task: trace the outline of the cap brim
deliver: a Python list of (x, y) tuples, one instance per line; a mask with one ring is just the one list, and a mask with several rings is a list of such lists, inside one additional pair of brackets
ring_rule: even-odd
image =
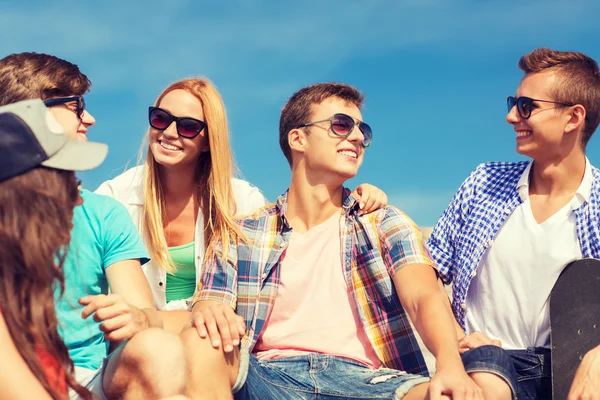
[(84, 171), (93, 169), (102, 164), (106, 157), (108, 152), (108, 146), (101, 143), (91, 142), (69, 139), (62, 148), (47, 160), (41, 163), (44, 166), (58, 169), (76, 171)]

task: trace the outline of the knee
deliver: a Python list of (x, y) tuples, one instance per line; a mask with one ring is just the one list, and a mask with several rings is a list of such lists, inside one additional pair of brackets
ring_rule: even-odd
[(201, 338), (194, 327), (183, 331), (180, 336), (186, 354), (186, 358), (188, 365), (188, 371), (192, 377), (210, 377), (216, 380), (227, 378), (231, 386), (235, 382), (239, 365), (239, 349), (235, 347), (233, 352), (225, 353), (221, 346), (214, 347), (208, 337)]
[(185, 354), (183, 345), (180, 338), (176, 335), (161, 329), (155, 328), (149, 328), (139, 333), (129, 340), (124, 349), (122, 357), (127, 364), (134, 365), (137, 372), (145, 376), (152, 375), (153, 376), (164, 373), (169, 376), (185, 375)]
[(496, 374), (487, 372), (476, 372), (469, 375), (481, 389), (486, 400), (512, 400), (512, 392), (510, 387), (506, 380)]

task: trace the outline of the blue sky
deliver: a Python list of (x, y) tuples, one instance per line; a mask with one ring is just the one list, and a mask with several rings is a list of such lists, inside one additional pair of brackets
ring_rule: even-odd
[[(353, 84), (367, 95), (363, 117), (374, 129), (374, 138), (358, 177), (349, 182), (350, 186), (366, 181), (386, 190), (391, 203), (406, 211), (419, 225), (433, 225), (462, 181), (477, 164), (487, 161), (523, 159), (515, 153), (515, 134), (505, 120), (505, 97), (514, 93), (523, 74), (516, 65), (520, 56), (538, 47), (580, 51), (600, 61), (599, 28), (600, 3), (596, 0), (552, 1), (366, 0), (240, 1), (80, 1), (2, 0), (0, 7), (0, 56), (23, 51), (47, 52), (78, 64), (93, 82), (92, 92), (86, 96), (87, 107), (97, 120), (88, 137), (109, 144), (111, 153), (102, 167), (82, 175), (85, 187), (92, 189), (136, 163), (136, 157), (147, 127), (147, 108), (170, 82), (185, 77), (204, 74), (217, 85), (227, 108), (235, 157), (243, 177), (260, 188), (271, 201), (287, 187), (291, 173), (278, 146), (278, 122), (280, 109), (294, 91), (313, 82), (336, 81)], [(591, 162), (600, 165), (600, 139), (592, 139), (587, 149)]]

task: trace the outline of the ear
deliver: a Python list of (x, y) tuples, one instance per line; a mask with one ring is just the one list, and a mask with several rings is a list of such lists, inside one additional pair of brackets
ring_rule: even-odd
[(292, 151), (303, 153), (305, 152), (306, 138), (306, 134), (303, 130), (299, 129), (291, 129), (288, 134), (288, 143)]
[(569, 114), (569, 119), (567, 124), (565, 128), (565, 132), (568, 133), (576, 131), (583, 127), (585, 121), (586, 115), (586, 110), (582, 105), (578, 104), (573, 107)]

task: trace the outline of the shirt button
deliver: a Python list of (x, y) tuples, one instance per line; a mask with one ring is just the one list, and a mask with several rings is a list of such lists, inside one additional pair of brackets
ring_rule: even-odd
[(471, 274), (471, 277), (475, 277), (477, 274), (478, 273), (474, 270)]
[(267, 275), (266, 271), (265, 273), (262, 274), (262, 278), (265, 279), (266, 279)]
[(460, 307), (464, 310), (467, 308), (466, 303), (461, 303)]
[(504, 209), (504, 213), (506, 214), (510, 214), (511, 212), (510, 207), (509, 209), (508, 207)]
[(163, 282), (159, 282), (159, 286), (163, 286)]

